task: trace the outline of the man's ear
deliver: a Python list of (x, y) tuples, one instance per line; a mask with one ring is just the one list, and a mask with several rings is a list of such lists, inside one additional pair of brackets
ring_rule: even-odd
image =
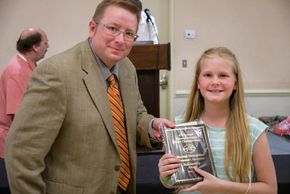
[(37, 52), (38, 48), (39, 47), (35, 44), (30, 48), (35, 52)]
[(89, 36), (91, 39), (94, 35), (96, 31), (96, 25), (94, 21), (92, 19), (89, 23)]

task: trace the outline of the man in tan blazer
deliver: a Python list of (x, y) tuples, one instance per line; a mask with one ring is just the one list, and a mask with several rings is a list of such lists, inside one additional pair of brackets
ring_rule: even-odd
[[(5, 150), (9, 183), (13, 194), (42, 194), (46, 193), (59, 194), (107, 194), (112, 193), (125, 194), (135, 194), (136, 170), (136, 143), (151, 147), (149, 136), (154, 137), (160, 140), (161, 136), (158, 128), (161, 122), (170, 127), (174, 127), (174, 123), (168, 120), (156, 118), (148, 114), (141, 99), (138, 87), (136, 71), (132, 63), (126, 57), (129, 53), (137, 37), (136, 35), (140, 11), (130, 0), (105, 0), (99, 4), (93, 17), (89, 24), (89, 38), (66, 51), (46, 60), (36, 68), (31, 78), (28, 89), (25, 95), (20, 109), (16, 116), (8, 135)], [(113, 73), (117, 78), (125, 113), (125, 122), (129, 151), (131, 176), (129, 184), (126, 189), (121, 189), (118, 185), (121, 161), (119, 154), (113, 120), (107, 94), (108, 84), (106, 80)]]

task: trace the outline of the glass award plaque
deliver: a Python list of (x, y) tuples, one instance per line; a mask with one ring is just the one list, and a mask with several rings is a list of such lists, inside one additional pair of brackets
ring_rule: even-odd
[(176, 173), (171, 176), (171, 181), (172, 185), (176, 186), (183, 185), (192, 184), (197, 182), (203, 180), (203, 177), (196, 173), (193, 168), (197, 167), (210, 173), (216, 176), (216, 172), (207, 133), (206, 127), (203, 123), (195, 122), (190, 122), (177, 125), (175, 128), (167, 128), (164, 126), (162, 126), (163, 137), (165, 152), (176, 156), (181, 161), (181, 165), (178, 169)]

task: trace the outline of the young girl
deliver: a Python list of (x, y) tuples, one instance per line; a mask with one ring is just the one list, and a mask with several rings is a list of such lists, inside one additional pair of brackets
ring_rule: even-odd
[[(246, 114), (244, 100), (244, 90), (239, 65), (235, 56), (229, 49), (222, 47), (208, 49), (204, 52), (197, 63), (195, 76), (185, 116), (183, 122), (187, 122), (200, 119), (204, 122), (207, 128), (214, 161), (217, 172), (217, 177), (214, 176), (200, 169), (196, 168), (194, 170), (204, 178), (204, 180), (179, 191), (181, 193), (185, 192), (198, 193), (220, 193), (245, 194), (249, 193), (254, 194), (273, 194), (277, 193), (277, 187), (275, 170), (270, 151), (265, 130), (268, 127), (260, 121)], [(176, 171), (180, 164), (180, 160), (174, 156), (169, 154), (164, 154), (160, 160), (158, 165), (159, 167), (160, 179), (164, 186), (169, 188), (171, 187), (169, 177)]]

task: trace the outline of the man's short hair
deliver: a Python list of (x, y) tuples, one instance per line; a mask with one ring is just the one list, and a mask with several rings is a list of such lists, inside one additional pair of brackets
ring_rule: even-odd
[(132, 0), (133, 2), (134, 3), (135, 3), (138, 8), (142, 11), (142, 2), (139, 0)]
[(39, 45), (42, 40), (42, 37), (40, 33), (39, 32), (35, 32), (35, 33), (28, 36), (24, 38), (21, 38), (21, 35), (19, 38), (16, 45), (16, 49), (21, 53), (29, 51), (33, 46), (34, 45)]
[(111, 5), (113, 5), (124, 8), (125, 9), (136, 15), (137, 19), (137, 21), (139, 24), (141, 11), (140, 9), (136, 3), (135, 0), (103, 0), (97, 7), (93, 16), (93, 19), (96, 23), (102, 17), (104, 13), (106, 8)]

